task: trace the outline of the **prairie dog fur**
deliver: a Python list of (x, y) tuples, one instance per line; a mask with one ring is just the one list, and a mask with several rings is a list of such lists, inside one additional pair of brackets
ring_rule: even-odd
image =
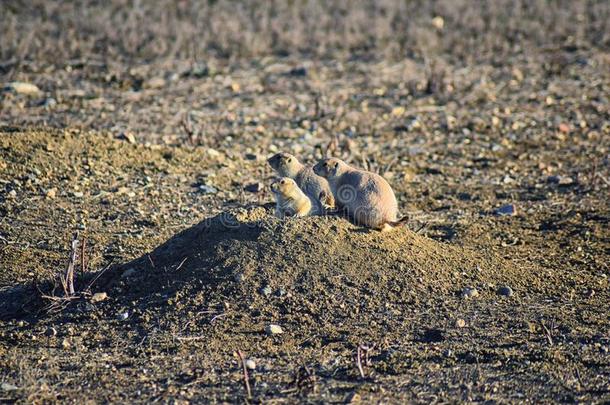
[(329, 208), (334, 208), (335, 204), (332, 192), (327, 180), (320, 176), (314, 173), (312, 168), (301, 163), (297, 158), (290, 154), (281, 152), (276, 154), (267, 160), (269, 164), (279, 176), (286, 177), (294, 180), (298, 186), (309, 198), (312, 204), (312, 211), (311, 215), (324, 215)]
[(275, 197), (276, 203), (276, 208), (275, 213), (278, 218), (283, 218), (291, 216), (302, 217), (310, 215), (312, 209), (312, 205), (310, 200), (298, 186), (294, 180), (286, 177), (282, 177), (271, 184), (271, 189)]
[(407, 218), (398, 219), (398, 204), (394, 193), (388, 182), (378, 174), (355, 168), (336, 158), (320, 160), (313, 168), (315, 173), (327, 179), (338, 207), (344, 210), (350, 219), (358, 225), (376, 229), (383, 231), (387, 231), (403, 224)]

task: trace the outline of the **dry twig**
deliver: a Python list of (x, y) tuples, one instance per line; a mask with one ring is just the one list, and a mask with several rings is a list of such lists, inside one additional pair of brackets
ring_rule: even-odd
[(541, 325), (543, 328), (545, 332), (545, 335), (550, 346), (553, 346), (554, 344), (551, 332), (544, 323), (544, 322), (541, 321)]
[(360, 374), (362, 378), (366, 378), (362, 364), (362, 356), (364, 353), (364, 362), (366, 366), (370, 366), (371, 364), (369, 353), (376, 345), (371, 346), (365, 345), (359, 345), (357, 349), (356, 363)]
[(365, 378), (364, 370), (363, 370), (361, 358), (361, 348), (360, 344), (357, 348), (357, 356), (356, 360), (358, 369), (360, 374), (362, 378)]
[(243, 370), (244, 382), (247, 393), (247, 399), (251, 399), (252, 396), (249, 382), (249, 378), (246, 363), (244, 357), (241, 351), (237, 349), (237, 355), (241, 363), (242, 368)]
[(78, 238), (78, 232), (76, 232), (73, 237), (71, 245), (71, 252), (69, 261), (64, 278), (60, 276), (60, 280), (62, 284), (64, 291), (65, 297), (71, 297), (75, 295), (74, 283), (74, 279), (75, 263), (77, 262), (78, 248), (79, 243)]

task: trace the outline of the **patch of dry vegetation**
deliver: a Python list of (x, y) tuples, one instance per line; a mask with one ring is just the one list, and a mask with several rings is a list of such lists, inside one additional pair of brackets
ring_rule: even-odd
[(301, 55), (325, 57), (364, 55), (400, 59), (407, 57), (425, 58), (444, 53), (463, 62), (486, 59), (501, 63), (506, 56), (549, 46), (592, 47), (607, 47), (610, 43), (610, 3), (604, 0), (554, 1), (540, 0), (460, 1), (446, 0), (424, 2), (390, 0), (320, 1), (252, 1), (236, 2), (227, 0), (207, 1), (182, 0), (130, 1), (126, 0), (67, 2), (56, 0), (22, 1), (1, 2), (0, 7), (0, 59), (7, 61), (39, 60), (54, 63), (68, 59), (93, 58), (127, 60), (147, 60), (159, 58), (205, 59), (210, 57), (233, 58), (272, 55)]

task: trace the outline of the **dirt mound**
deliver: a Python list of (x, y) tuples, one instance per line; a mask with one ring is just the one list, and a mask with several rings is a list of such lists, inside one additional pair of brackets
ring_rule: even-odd
[[(106, 280), (106, 289), (145, 323), (160, 318), (180, 329), (180, 334), (201, 333), (201, 327), (222, 316), (226, 334), (216, 328), (216, 338), (229, 339), (236, 336), (228, 330), (239, 330), (262, 334), (268, 324), (278, 324), (295, 336), (302, 335), (304, 339), (314, 329), (322, 335), (334, 335), (347, 327), (351, 332), (361, 327), (363, 332), (389, 327), (398, 332), (409, 309), (459, 296), (468, 288), (476, 289), (480, 299), (486, 296), (497, 299), (497, 287), (506, 284), (517, 290), (525, 290), (524, 285), (537, 285), (532, 268), (520, 268), (492, 253), (478, 252), (432, 240), (405, 229), (384, 233), (359, 228), (340, 218), (317, 217), (279, 221), (262, 208), (220, 214), (178, 234), (150, 253), (114, 271)], [(178, 326), (185, 321), (186, 327)]]

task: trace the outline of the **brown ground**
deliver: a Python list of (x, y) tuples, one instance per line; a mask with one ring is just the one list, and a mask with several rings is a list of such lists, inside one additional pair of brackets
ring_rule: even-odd
[[(459, 15), (446, 1), (425, 7), (409, 31), (421, 44), (404, 41), (398, 51), (379, 27), (401, 13), (396, 1), (376, 10), (375, 46), (356, 35), (331, 59), (332, 36), (307, 38), (316, 48), (285, 56), (281, 48), (262, 55), (273, 32), (243, 30), (253, 54), (224, 59), (188, 60), (190, 45), (177, 41), (175, 58), (164, 58), (133, 40), (133, 49), (151, 53), (125, 61), (100, 26), (59, 50), (66, 60), (54, 62), (44, 35), (53, 25), (36, 26), (35, 10), (0, 5), (2, 27), (16, 36), (24, 26), (33, 29), (32, 44), (6, 41), (0, 50), (2, 82), (23, 81), (38, 84), (42, 93), (30, 96), (3, 91), (0, 98), (0, 400), (26, 402), (94, 400), (100, 402), (241, 402), (248, 398), (236, 351), (257, 362), (249, 374), (253, 402), (465, 402), (610, 402), (610, 81), (607, 31), (607, 2), (569, 2), (553, 9), (538, 1), (522, 15), (488, 15), (495, 23), (478, 47), (459, 40), (477, 29), (478, 8)], [(402, 211), (411, 218), (408, 228), (387, 234), (364, 231), (339, 218), (273, 219), (268, 189), (252, 192), (250, 186), (272, 180), (264, 158), (278, 150), (289, 150), (310, 163), (328, 153), (385, 175), (396, 191)], [(68, 302), (46, 299), (68, 262), (70, 241), (75, 230), (86, 239), (87, 271), (75, 280), (79, 298)], [(66, 25), (80, 24), (68, 5), (44, 12)], [(348, 25), (360, 22), (357, 6), (344, 12)], [(110, 55), (83, 58), (99, 42)], [(445, 15), (445, 28), (431, 28), (429, 16)], [(284, 334), (269, 336), (264, 330), (270, 323), (282, 326)], [(172, 36), (133, 29), (123, 24), (124, 34)], [(521, 29), (525, 34), (524, 50), (511, 48)], [(568, 21), (573, 12), (579, 25), (548, 25), (548, 21)], [(513, 205), (515, 215), (497, 215), (497, 208)], [(231, 54), (231, 38), (213, 49)], [(295, 38), (280, 37), (277, 47), (292, 46)], [(98, 13), (96, 24), (122, 15)], [(367, 46), (388, 51), (386, 56), (368, 54)], [(106, 292), (108, 299), (92, 302), (95, 292)], [(463, 291), (475, 288), (479, 296), (466, 298)], [(361, 346), (362, 358), (363, 378), (356, 363)], [(202, 33), (201, 43), (214, 48), (210, 38)], [(514, 292), (509, 298), (499, 293), (507, 286)], [(316, 20), (317, 30), (329, 21)], [(219, 0), (217, 12), (229, 3)], [(296, 30), (309, 36), (305, 25)]]

